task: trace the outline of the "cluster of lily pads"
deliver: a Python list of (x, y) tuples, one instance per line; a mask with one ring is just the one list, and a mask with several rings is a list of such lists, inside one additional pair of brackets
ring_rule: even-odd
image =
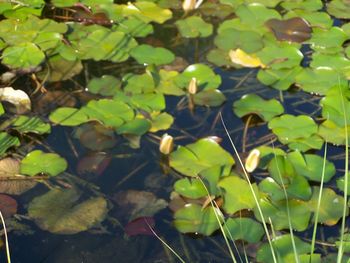
[[(281, 262), (289, 262), (294, 259), (293, 243), (300, 255), (301, 262), (309, 262), (310, 244), (285, 232), (291, 226), (297, 232), (308, 231), (315, 221), (314, 213), (319, 212), (317, 223), (334, 226), (343, 215), (344, 199), (339, 193), (344, 190), (346, 175), (336, 178), (337, 189), (327, 187), (322, 190), (321, 210), (318, 205), (320, 182), (330, 182), (337, 176), (334, 164), (315, 153), (327, 143), (344, 146), (350, 138), (350, 93), (348, 83), (350, 72), (350, 49), (347, 43), (350, 38), (349, 3), (345, 0), (335, 0), (325, 3), (320, 0), (233, 0), (205, 1), (199, 6), (170, 0), (130, 2), (126, 4), (118, 4), (110, 0), (52, 0), (47, 3), (43, 0), (31, 1), (24, 0), (0, 2), (0, 39), (1, 61), (13, 75), (27, 74), (42, 90), (57, 81), (70, 80), (81, 73), (89, 61), (105, 61), (127, 67), (120, 72), (104, 74), (87, 79), (84, 91), (93, 96), (85, 103), (60, 107), (49, 113), (49, 120), (30, 116), (27, 111), (10, 118), (1, 106), (0, 111), (6, 120), (0, 127), (0, 153), (3, 158), (0, 162), (17, 164), (13, 173), (1, 172), (0, 177), (58, 175), (66, 170), (67, 162), (57, 154), (34, 149), (20, 161), (9, 156), (12, 148), (25, 144), (24, 135), (33, 133), (41, 135), (50, 133), (52, 125), (81, 126), (97, 122), (108, 136), (140, 139), (142, 135), (169, 129), (175, 120), (167, 111), (166, 96), (187, 97), (191, 110), (195, 106), (220, 107), (227, 99), (220, 89), (221, 77), (203, 61), (184, 65), (175, 71), (178, 53), (152, 43), (149, 39), (159, 27), (170, 27), (177, 35), (175, 45), (189, 47), (188, 43), (203, 44), (212, 49), (205, 53), (207, 61), (215, 66), (233, 70), (256, 67), (258, 80), (265, 85), (280, 91), (282, 97), (292, 87), (316, 96), (317, 111), (311, 115), (291, 115), (284, 109), (283, 100), (265, 99), (254, 93), (244, 95), (231, 106), (238, 117), (257, 115), (278, 139), (282, 148), (259, 146), (260, 158), (259, 169), (267, 171), (267, 177), (259, 178), (252, 172), (250, 176), (252, 184), (248, 182), (230, 154), (211, 138), (202, 139), (185, 146), (179, 146), (169, 157), (169, 165), (184, 177), (175, 182), (172, 202), (177, 204), (174, 214), (174, 225), (180, 232), (211, 235), (223, 225), (227, 235), (233, 240), (243, 240), (248, 243), (261, 243), (257, 255), (258, 262), (271, 262), (271, 251), (264, 230), (260, 210), (274, 230), (282, 232), (271, 240)], [(66, 190), (54, 189), (32, 200), (28, 208), (28, 213), (42, 229), (55, 233), (70, 234), (86, 230), (103, 220), (108, 212), (107, 200), (103, 197), (95, 197), (78, 203), (81, 193), (76, 189)], [(8, 194), (22, 194), (24, 188), (16, 182), (1, 192)], [(13, 95), (2, 95), (0, 100), (13, 102)], [(320, 262), (321, 254), (316, 251), (311, 262)], [(135, 70), (128, 70), (127, 64), (136, 65)], [(218, 206), (212, 206), (208, 200), (215, 200)], [(332, 16), (340, 20), (336, 27)], [(24, 102), (14, 102), (18, 108)], [(82, 225), (81, 218), (89, 218)], [(13, 192), (16, 187), (23, 190)]]

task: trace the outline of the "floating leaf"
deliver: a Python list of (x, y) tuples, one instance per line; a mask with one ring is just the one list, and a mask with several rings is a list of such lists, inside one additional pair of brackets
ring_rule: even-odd
[(288, 41), (301, 43), (311, 38), (312, 29), (307, 21), (301, 18), (296, 17), (285, 20), (270, 19), (265, 22), (265, 24), (274, 34), (277, 40), (284, 40)]
[(281, 90), (285, 90), (289, 89), (290, 86), (293, 85), (296, 80), (296, 78), (303, 69), (302, 67), (296, 66), (296, 67), (288, 69), (260, 69), (258, 73), (257, 78), (259, 81), (265, 85), (268, 85), (276, 89)]
[(49, 117), (52, 122), (62, 125), (69, 126), (76, 126), (88, 121), (89, 120), (89, 116), (82, 111), (78, 109), (69, 107), (61, 107), (51, 113)]
[(125, 233), (129, 236), (144, 235), (154, 236), (154, 234), (151, 229), (152, 228), (154, 228), (155, 224), (155, 219), (154, 221), (153, 217), (141, 217), (131, 221), (126, 225), (124, 229)]
[(193, 96), (194, 102), (196, 105), (207, 106), (216, 107), (221, 105), (225, 102), (226, 98), (224, 94), (219, 90), (215, 89), (217, 90), (205, 90), (198, 93)]
[(141, 119), (135, 118), (135, 119), (128, 122), (120, 126), (116, 131), (119, 134), (128, 134), (140, 136), (146, 133), (151, 127), (151, 123), (149, 120), (145, 119)]
[(201, 181), (202, 180), (194, 178), (190, 179), (188, 178), (184, 178), (179, 180), (174, 184), (174, 188), (176, 192), (185, 197), (193, 199), (196, 199), (207, 196), (207, 192), (205, 187)]
[(346, 34), (341, 28), (337, 27), (332, 27), (329, 29), (315, 28), (313, 31), (312, 37), (309, 41), (311, 44), (311, 48), (322, 53), (324, 52), (326, 53), (331, 51), (328, 50), (334, 50), (336, 54), (336, 52), (342, 50), (342, 45), (345, 40), (346, 42), (347, 36)]
[(324, 172), (324, 179), (323, 177), (324, 182), (327, 182), (335, 175), (336, 171), (334, 164), (327, 160), (326, 161), (324, 171), (323, 168), (323, 158), (317, 155), (311, 154), (306, 154), (302, 155), (299, 151), (295, 151), (288, 154), (288, 158), (291, 162), (297, 173), (313, 181), (321, 182), (322, 178), (321, 177)]
[(0, 132), (0, 156), (4, 155), (5, 152), (11, 147), (15, 146), (19, 146), (20, 144), (20, 142), (18, 138), (16, 137), (14, 137), (5, 132)]
[[(345, 145), (346, 141), (346, 131), (345, 127), (340, 127), (338, 126), (333, 122), (329, 120), (325, 120), (319, 127), (318, 135), (319, 134), (326, 141), (330, 143), (332, 143), (336, 145)], [(350, 140), (350, 125), (348, 125), (347, 128), (347, 134), (349, 142)]]
[(278, 138), (282, 143), (287, 144), (291, 142), (292, 140), (300, 138), (307, 138), (316, 133), (317, 131), (317, 125), (311, 117), (304, 115), (295, 116), (287, 114), (277, 117), (276, 117), (269, 122), (268, 126), (278, 137)]
[(213, 211), (217, 209), (210, 206), (203, 209), (200, 205), (194, 204), (188, 204), (174, 213), (174, 225), (177, 229), (179, 231), (183, 233), (196, 233), (205, 235), (209, 236), (210, 235), (219, 228), (219, 224), (215, 214), (216, 213), (218, 214), (220, 219), (222, 216), (220, 210)]
[(9, 47), (4, 50), (2, 54), (2, 62), (6, 65), (12, 68), (18, 68), (27, 69), (37, 67), (44, 60), (45, 56), (44, 54), (35, 44), (27, 42), (23, 42), (25, 43), (20, 43), (14, 46)]
[(169, 114), (164, 112), (162, 113), (155, 113), (151, 114), (152, 119), (151, 122), (152, 127), (148, 130), (151, 132), (156, 132), (160, 130), (165, 130), (169, 128), (173, 124), (174, 120), (174, 118)]
[(334, 0), (327, 4), (327, 12), (337, 18), (348, 19), (350, 19), (350, 15), (348, 11), (350, 7), (350, 6), (349, 2), (342, 0)]
[(111, 96), (115, 95), (115, 92), (120, 89), (121, 84), (120, 80), (113, 76), (109, 75), (104, 75), (100, 78), (94, 78), (90, 80), (87, 86), (87, 90), (92, 93), (95, 94), (100, 94), (104, 96)]
[(49, 133), (51, 132), (51, 128), (49, 124), (42, 121), (40, 118), (36, 117), (32, 117), (24, 116), (23, 115), (16, 118), (12, 121), (11, 126), (16, 130), (21, 133), (33, 133), (42, 134)]
[(134, 16), (140, 19), (145, 22), (149, 22), (153, 21), (158, 23), (161, 24), (172, 17), (172, 12), (168, 9), (163, 9), (154, 3), (146, 1), (141, 1), (133, 3), (129, 2), (123, 9), (123, 15), (132, 16)]
[(249, 218), (229, 218), (225, 223), (225, 227), (223, 228), (231, 234), (226, 235), (234, 240), (232, 241), (239, 240), (244, 240), (250, 243), (254, 243), (259, 242), (264, 234), (264, 230), (261, 224)]
[(9, 218), (17, 212), (17, 201), (11, 197), (7, 195), (3, 194), (0, 194), (0, 210), (4, 219), (8, 219)]
[(337, 73), (338, 74), (343, 75), (343, 73), (346, 77), (350, 77), (350, 60), (345, 57), (344, 55), (340, 54), (332, 54), (314, 53), (312, 57), (313, 58), (311, 64), (310, 62), (310, 67), (315, 68), (330, 68), (334, 69)]
[(263, 48), (264, 44), (261, 35), (253, 31), (241, 31), (231, 28), (226, 28), (228, 29), (221, 30), (219, 34), (215, 37), (215, 44), (219, 49), (227, 51), (239, 49), (247, 53), (254, 53)]
[[(21, 180), (17, 179), (17, 177), (20, 173), (20, 163), (17, 159), (11, 158), (5, 158), (0, 160), (0, 177), (1, 181), (0, 188), (0, 193), (4, 193), (12, 195), (19, 195), (27, 191), (37, 185), (37, 182), (33, 180)], [(13, 179), (15, 180), (10, 180)]]
[(99, 176), (102, 175), (109, 165), (112, 159), (109, 155), (104, 152), (93, 152), (84, 156), (80, 159), (79, 160), (77, 167), (77, 172), (80, 174), (84, 174), (88, 173), (91, 174), (95, 174)]
[[(277, 255), (275, 256), (283, 262), (292, 262), (287, 259), (295, 260), (294, 256), (293, 241), (298, 254), (299, 259), (301, 254), (308, 253), (310, 252), (310, 244), (303, 241), (299, 238), (295, 236), (292, 237), (289, 233), (284, 235), (275, 237), (272, 240), (272, 245)], [(271, 249), (269, 244), (263, 244), (259, 250), (257, 254), (257, 260), (260, 262), (270, 262), (272, 258)], [(304, 262), (309, 262), (308, 260)]]
[(281, 19), (280, 15), (276, 10), (270, 9), (266, 7), (262, 4), (256, 3), (251, 3), (253, 4), (245, 5), (241, 5), (237, 8), (236, 13), (236, 14), (244, 24), (250, 25), (252, 28), (261, 26), (269, 19), (275, 18), (276, 19)]
[(107, 201), (102, 197), (95, 197), (78, 204), (75, 204), (81, 195), (74, 189), (69, 189), (63, 190), (55, 188), (45, 194), (35, 198), (31, 201), (28, 207), (28, 213), (29, 217), (33, 218), (36, 223), (41, 229), (57, 234), (75, 234), (89, 229), (100, 222), (104, 220), (108, 210), (107, 205)]
[[(336, 224), (343, 215), (344, 199), (342, 196), (336, 194), (333, 190), (328, 188), (324, 188), (322, 192), (321, 202), (318, 212), (317, 210), (317, 206), (320, 188), (315, 186), (313, 189), (313, 194), (310, 201), (308, 202), (308, 206), (311, 212), (318, 213), (318, 223), (326, 224), (331, 226)], [(348, 215), (348, 208), (346, 213)]]
[(311, 11), (315, 11), (319, 10), (323, 8), (323, 4), (321, 0), (295, 0), (293, 1), (288, 1), (286, 2), (282, 1), (281, 6), (285, 9), (289, 10), (294, 9), (298, 9)]
[[(215, 141), (211, 139), (205, 138), (206, 139), (201, 139), (196, 142), (183, 147), (179, 146), (177, 150), (170, 154), (170, 166), (181, 173), (188, 176), (197, 176), (200, 172), (204, 170), (218, 165), (223, 166), (230, 171), (232, 165), (234, 164), (234, 161), (230, 154), (220, 147)], [(221, 158), (217, 158), (218, 155)]]
[(254, 54), (248, 54), (244, 52), (244, 51), (240, 49), (235, 49), (237, 50), (230, 50), (229, 52), (229, 56), (232, 62), (233, 63), (241, 66), (246, 67), (252, 68), (257, 67), (265, 68), (267, 66), (266, 65), (262, 63), (259, 57), (258, 57)]
[[(249, 183), (245, 180), (240, 178), (236, 175), (231, 175), (233, 176), (224, 177), (217, 185), (225, 190), (224, 195), (224, 203), (223, 207), (226, 212), (230, 214), (233, 214), (241, 210), (246, 209), (253, 209), (256, 204), (251, 188), (249, 187)], [(258, 189), (254, 183), (252, 186), (256, 195), (258, 195)]]
[(270, 121), (274, 117), (283, 113), (284, 110), (282, 105), (278, 101), (274, 99), (269, 100), (265, 100), (255, 94), (246, 94), (239, 100), (233, 103), (233, 109), (235, 113), (238, 117), (242, 117), (249, 114), (256, 114), (265, 121)]
[(133, 49), (131, 50), (130, 54), (132, 57), (136, 59), (139, 64), (152, 64), (157, 65), (168, 64), (172, 62), (175, 58), (175, 56), (172, 52), (167, 49), (158, 47), (156, 48), (149, 45), (148, 45), (142, 44), (144, 45), (139, 45)]
[(61, 157), (57, 154), (51, 153), (45, 153), (40, 150), (34, 150), (26, 155), (26, 158), (22, 159), (20, 169), (20, 173), (25, 174), (30, 176), (34, 176), (40, 173), (44, 173), (50, 176), (55, 176), (61, 173), (66, 170), (67, 166), (67, 162)]
[(177, 20), (175, 24), (178, 28), (181, 35), (186, 38), (195, 38), (200, 37), (202, 38), (207, 37), (211, 35), (213, 31), (213, 26), (210, 24), (205, 22), (201, 17), (197, 16), (191, 16), (187, 18), (182, 20)]

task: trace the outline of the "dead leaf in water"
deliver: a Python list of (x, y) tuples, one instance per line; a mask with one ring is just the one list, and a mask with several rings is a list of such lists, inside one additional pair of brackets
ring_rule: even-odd
[(4, 218), (9, 218), (17, 212), (17, 201), (13, 198), (9, 196), (4, 194), (0, 194), (0, 210)]

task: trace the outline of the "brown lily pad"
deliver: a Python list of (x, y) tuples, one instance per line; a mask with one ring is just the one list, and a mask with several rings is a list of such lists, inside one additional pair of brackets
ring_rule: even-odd
[(19, 195), (27, 191), (35, 186), (38, 183), (29, 177), (19, 176), (20, 163), (17, 159), (11, 158), (5, 158), (0, 161), (0, 193), (4, 193), (14, 195)]
[(0, 210), (4, 218), (9, 218), (17, 212), (17, 201), (13, 198), (9, 196), (4, 194), (0, 194)]
[(311, 38), (312, 29), (309, 23), (304, 19), (299, 17), (295, 17), (290, 19), (284, 20), (274, 19), (270, 19), (265, 22), (265, 24), (274, 34), (277, 40), (285, 40), (287, 41), (301, 43)]

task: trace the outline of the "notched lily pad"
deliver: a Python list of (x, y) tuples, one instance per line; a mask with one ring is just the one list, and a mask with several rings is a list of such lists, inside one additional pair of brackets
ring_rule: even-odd
[(34, 150), (26, 155), (26, 156), (21, 162), (20, 169), (20, 173), (25, 174), (30, 176), (34, 176), (41, 173), (44, 173), (50, 176), (55, 176), (66, 170), (67, 166), (66, 160), (61, 157), (57, 154), (53, 153), (45, 153), (40, 150)]
[(75, 234), (87, 230), (103, 221), (108, 211), (107, 202), (103, 197), (95, 197), (77, 204), (76, 203), (80, 196), (76, 189), (68, 189), (64, 190), (58, 189), (53, 189), (43, 195), (35, 198), (30, 203), (28, 207), (28, 214), (41, 229), (57, 234)]
[(246, 94), (241, 99), (233, 103), (233, 110), (238, 117), (242, 117), (249, 114), (257, 114), (262, 120), (267, 121), (271, 120), (274, 117), (283, 113), (284, 111), (283, 107), (277, 100), (273, 99), (269, 100), (265, 100), (255, 94)]

